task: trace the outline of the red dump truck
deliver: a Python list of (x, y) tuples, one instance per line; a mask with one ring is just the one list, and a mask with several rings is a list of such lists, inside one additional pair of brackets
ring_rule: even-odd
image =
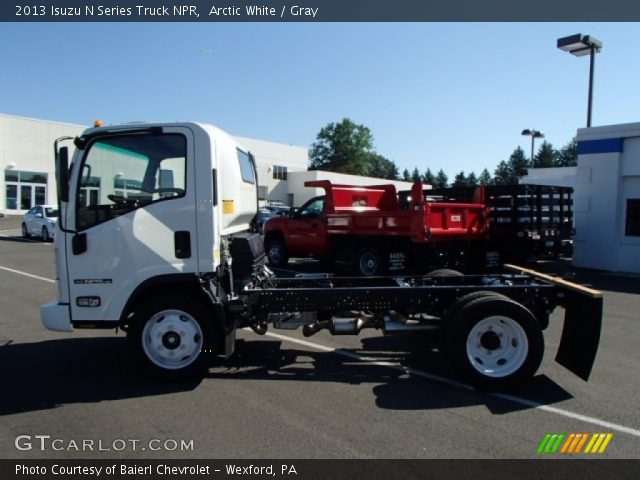
[(415, 182), (407, 203), (401, 207), (394, 185), (358, 186), (333, 184), (327, 180), (305, 182), (305, 186), (325, 189), (325, 195), (313, 198), (289, 216), (269, 219), (264, 225), (265, 247), (270, 264), (275, 267), (283, 267), (291, 257), (312, 257), (327, 263), (337, 260), (353, 261), (359, 274), (366, 276), (380, 275), (388, 270), (401, 269), (409, 265), (418, 269), (434, 266), (457, 266), (461, 258), (469, 254), (470, 246), (487, 237), (489, 218), (488, 209), (481, 203), (443, 203), (429, 202), (425, 199), (421, 182)]

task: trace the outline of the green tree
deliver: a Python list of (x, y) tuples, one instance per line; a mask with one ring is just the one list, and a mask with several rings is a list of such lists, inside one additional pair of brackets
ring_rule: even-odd
[(510, 176), (511, 177), (508, 183), (514, 184), (518, 184), (518, 179), (526, 175), (528, 170), (530, 167), (530, 162), (525, 156), (524, 152), (519, 145), (512, 153), (509, 158), (508, 165)]
[(411, 180), (412, 182), (421, 181), (422, 178), (419, 171), (417, 167), (415, 167), (412, 172), (411, 176)]
[(369, 159), (369, 165), (366, 174), (372, 177), (394, 180), (398, 179), (398, 168), (394, 162), (376, 153), (371, 153)]
[(479, 181), (477, 177), (474, 172), (472, 172), (467, 176), (466, 181), (466, 185), (469, 186), (473, 186), (471, 187), (477, 186)]
[(453, 184), (452, 182), (452, 187), (462, 187), (467, 186), (467, 178), (464, 172), (465, 171), (460, 171), (459, 173), (455, 175), (454, 180)]
[(502, 160), (495, 169), (494, 174), (494, 183), (497, 185), (505, 185), (511, 183), (511, 173), (509, 165), (506, 161)]
[(577, 142), (575, 136), (571, 141), (559, 150), (556, 157), (556, 161), (555, 165), (559, 167), (572, 166), (576, 166), (578, 157), (577, 150)]
[(479, 185), (484, 185), (482, 186), (491, 185), (492, 183), (492, 179), (491, 175), (487, 169), (485, 167), (479, 176), (478, 181)]
[(402, 176), (402, 180), (407, 182), (411, 181), (411, 177), (407, 168), (406, 167), (403, 171)]
[(537, 153), (534, 157), (533, 162), (533, 168), (545, 168), (554, 167), (556, 163), (557, 151), (553, 148), (552, 144), (545, 140), (541, 145)]
[(433, 186), (435, 188), (446, 188), (448, 185), (448, 177), (445, 172), (441, 169), (437, 172)]
[(430, 169), (431, 168), (427, 168), (424, 174), (422, 179), (425, 184), (430, 185), (434, 185), (436, 180), (435, 176)]
[(324, 170), (357, 175), (366, 175), (369, 167), (369, 162), (373, 153), (373, 137), (369, 128), (363, 125), (358, 125), (349, 119), (345, 117), (340, 123), (330, 123), (321, 129), (316, 138), (316, 142), (312, 144), (310, 151), (310, 170)]

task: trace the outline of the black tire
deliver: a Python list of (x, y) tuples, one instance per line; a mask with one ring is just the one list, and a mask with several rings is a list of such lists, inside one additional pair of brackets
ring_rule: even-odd
[(42, 228), (41, 235), (42, 239), (44, 242), (48, 242), (51, 240), (48, 230), (46, 226), (43, 226)]
[(29, 234), (25, 223), (22, 223), (21, 229), (22, 231), (22, 237), (25, 238), (30, 238), (30, 234)]
[(455, 276), (463, 276), (463, 273), (460, 272), (456, 270), (450, 269), (438, 269), (432, 271), (425, 275), (428, 278), (438, 277)]
[(479, 298), (492, 297), (496, 297), (509, 300), (509, 298), (499, 293), (486, 290), (482, 291), (477, 291), (469, 293), (458, 298), (446, 311), (442, 319), (442, 322), (440, 330), (440, 345), (441, 351), (446, 350), (446, 345), (447, 331), (451, 322), (451, 319), (455, 317), (462, 308), (470, 302)]
[[(220, 330), (211, 324), (212, 314), (199, 299), (186, 295), (166, 295), (168, 296), (149, 298), (136, 309), (134, 319), (127, 331), (127, 338), (132, 355), (146, 373), (165, 381), (177, 381), (202, 377), (208, 368), (210, 359), (217, 354), (215, 347), (215, 336)], [(187, 354), (181, 359), (171, 359), (163, 363), (162, 357), (177, 351), (180, 355), (183, 345)], [(163, 327), (162, 322), (172, 322)], [(155, 328), (158, 332), (158, 337), (154, 333)]]
[(383, 275), (387, 269), (387, 263), (380, 250), (372, 246), (365, 246), (356, 253), (355, 262), (355, 268), (357, 273), (362, 276), (374, 276)]
[(275, 237), (271, 237), (266, 242), (266, 248), (267, 258), (270, 266), (278, 268), (279, 267), (283, 267), (287, 265), (289, 258), (288, 251), (284, 242), (281, 238)]
[(465, 303), (449, 321), (445, 334), (445, 351), (453, 366), (466, 380), (478, 387), (491, 390), (502, 390), (531, 379), (542, 362), (544, 350), (544, 341), (541, 328), (534, 315), (522, 305), (500, 295), (482, 295)]

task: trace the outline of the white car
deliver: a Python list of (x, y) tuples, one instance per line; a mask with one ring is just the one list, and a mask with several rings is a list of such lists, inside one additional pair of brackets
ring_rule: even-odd
[(22, 236), (27, 238), (33, 235), (39, 236), (45, 241), (50, 241), (54, 238), (59, 214), (58, 207), (53, 205), (39, 205), (33, 207), (24, 215), (22, 225)]

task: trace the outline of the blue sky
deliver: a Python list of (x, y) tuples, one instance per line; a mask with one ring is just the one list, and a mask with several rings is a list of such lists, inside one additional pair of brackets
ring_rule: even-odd
[(603, 52), (597, 56), (593, 125), (640, 121), (640, 71), (636, 40), (640, 24), (505, 23), (337, 24), (252, 23), (142, 24), (91, 23), (79, 24), (3, 24), (0, 32), (3, 72), (0, 76), (0, 112), (89, 125), (97, 118), (112, 124), (137, 120), (193, 120), (209, 122), (237, 135), (309, 146), (323, 125), (347, 117), (372, 129), (377, 150), (403, 167), (442, 168), (451, 176), (461, 169), (479, 171), (486, 166), (491, 170), (519, 144), (529, 153), (529, 143), (519, 132), (530, 127), (542, 130), (557, 148), (565, 144), (586, 121), (588, 58), (576, 58), (555, 48), (556, 38), (580, 32), (593, 35), (604, 42)]

